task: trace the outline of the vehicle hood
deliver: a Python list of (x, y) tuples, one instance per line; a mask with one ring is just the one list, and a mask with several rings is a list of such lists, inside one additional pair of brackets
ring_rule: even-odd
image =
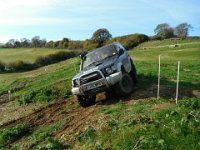
[(117, 56), (112, 56), (114, 57), (111, 57), (107, 59), (103, 60), (103, 61), (96, 65), (95, 64), (88, 67), (85, 67), (84, 69), (74, 76), (72, 80), (75, 79), (79, 78), (84, 75), (91, 73), (98, 70), (101, 70), (113, 64), (117, 61)]

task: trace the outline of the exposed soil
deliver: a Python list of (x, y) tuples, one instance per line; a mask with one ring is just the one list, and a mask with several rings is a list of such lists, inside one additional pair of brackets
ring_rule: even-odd
[(8, 94), (4, 94), (0, 96), (0, 104), (1, 106), (4, 102), (5, 103), (9, 102), (9, 95)]
[[(47, 124), (53, 122), (53, 121), (61, 119), (60, 117), (59, 119), (59, 114), (61, 109), (65, 109), (64, 106), (65, 108), (66, 101), (62, 100), (58, 100), (46, 106), (41, 107), (37, 110), (36, 110), (32, 113), (28, 114), (28, 115), (17, 119), (13, 119), (13, 120), (7, 122), (0, 126), (0, 128), (11, 127), (12, 127), (18, 124), (23, 123), (27, 123), (33, 128), (37, 128), (38, 126)], [(26, 111), (27, 107), (25, 110), (22, 111)]]
[(157, 104), (151, 107), (153, 108), (150, 109), (154, 110), (163, 109), (171, 107), (172, 107), (176, 104), (170, 103), (159, 103), (161, 104)]
[[(121, 99), (117, 98), (114, 98), (107, 100), (106, 99), (105, 93), (102, 93), (97, 96), (97, 101), (95, 105), (85, 108), (77, 106), (77, 101), (73, 98), (70, 100), (62, 100), (64, 99), (57, 100), (45, 105), (37, 105), (33, 104), (21, 107), (14, 109), (6, 115), (12, 116), (4, 122), (4, 123), (0, 125), (0, 128), (12, 127), (18, 124), (24, 123), (28, 123), (33, 131), (41, 126), (51, 124), (60, 120), (66, 118), (66, 116), (70, 118), (69, 123), (65, 125), (58, 131), (54, 132), (53, 136), (58, 139), (62, 142), (66, 144), (72, 144), (74, 141), (75, 134), (82, 130), (88, 126), (93, 126), (92, 121), (95, 116), (96, 112), (104, 105), (111, 105), (115, 103)], [(139, 89), (135, 89), (135, 92), (129, 97), (122, 100), (127, 104), (132, 101), (139, 100), (145, 100), (152, 99), (152, 97), (156, 97), (157, 90), (157, 86), (153, 85), (147, 90)], [(174, 98), (175, 92), (175, 88), (168, 87), (164, 86), (161, 86), (160, 94), (161, 98), (162, 96), (170, 98)], [(4, 119), (2, 118), (5, 117), (6, 113), (5, 108), (7, 104), (12, 105), (12, 103), (8, 103), (3, 105), (0, 105), (1, 111), (0, 119)], [(195, 96), (193, 92), (180, 90), (180, 97), (186, 96), (190, 97), (191, 96)], [(167, 107), (171, 107), (164, 103), (163, 104), (157, 105), (152, 107), (152, 110), (161, 109)], [(14, 113), (18, 115), (18, 117), (15, 117)], [(200, 91), (194, 91), (198, 93)], [(3, 109), (4, 106), (4, 111)]]

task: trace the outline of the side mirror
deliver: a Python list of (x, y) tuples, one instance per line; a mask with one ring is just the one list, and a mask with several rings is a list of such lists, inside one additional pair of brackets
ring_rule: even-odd
[(119, 49), (119, 56), (121, 56), (124, 52), (124, 50), (123, 49)]
[(86, 53), (84, 53), (80, 55), (80, 57), (82, 60), (85, 59), (86, 55)]

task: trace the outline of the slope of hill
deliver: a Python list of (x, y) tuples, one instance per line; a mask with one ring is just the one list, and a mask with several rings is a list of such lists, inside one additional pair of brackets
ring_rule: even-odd
[(175, 40), (165, 39), (167, 40), (163, 40), (159, 41), (161, 40), (153, 41), (145, 42), (139, 45), (138, 48), (145, 48), (158, 47), (171, 45), (180, 44), (190, 44), (195, 43), (193, 44), (198, 43), (198, 44), (200, 43), (200, 39), (188, 39), (180, 40), (182, 39)]
[[(64, 50), (62, 49), (56, 49), (40, 48), (1, 48), (0, 51), (0, 60), (7, 63), (8, 62), (14, 61), (17, 60), (22, 60), (30, 63), (34, 62), (37, 57), (55, 53), (59, 51), (63, 51)], [(64, 51), (67, 51), (66, 48)]]
[[(129, 51), (129, 53), (135, 62), (139, 77), (139, 83), (130, 97), (123, 99), (113, 98), (107, 100), (104, 93), (99, 94), (96, 104), (90, 107), (86, 108), (79, 107), (75, 99), (71, 97), (70, 92), (71, 78), (78, 69), (79, 62), (78, 58), (72, 59), (44, 67), (28, 72), (18, 73), (0, 74), (0, 115), (0, 146), (9, 148), (30, 149), (129, 149), (200, 149), (200, 135), (199, 131), (200, 127), (199, 121), (200, 107), (200, 72), (199, 68), (200, 64), (199, 60), (200, 56), (200, 44), (191, 44), (183, 47), (168, 48), (168, 47), (152, 49), (145, 49), (138, 47)], [(181, 61), (180, 76), (180, 91), (178, 105), (174, 102), (176, 82), (177, 61)], [(160, 99), (156, 100), (157, 88), (158, 55), (161, 55), (161, 82)], [(50, 99), (45, 102), (43, 101), (46, 94), (45, 89), (48, 87), (52, 87), (61, 92), (57, 93)], [(24, 104), (19, 105), (20, 100), (23, 100), (33, 92), (40, 94), (32, 100)], [(10, 88), (12, 92), (10, 101), (7, 92)]]

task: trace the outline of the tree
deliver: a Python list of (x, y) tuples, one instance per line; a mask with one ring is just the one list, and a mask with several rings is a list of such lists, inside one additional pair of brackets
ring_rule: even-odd
[(15, 41), (15, 39), (11, 39), (6, 43), (6, 47), (10, 48), (14, 48), (15, 44), (16, 39)]
[(50, 41), (46, 43), (45, 46), (45, 47), (49, 48), (53, 48), (53, 46), (54, 42), (52, 41)]
[(17, 39), (14, 44), (15, 49), (16, 48), (20, 48), (21, 46), (21, 44)]
[(112, 37), (112, 36), (107, 29), (103, 28), (96, 30), (93, 34), (93, 35), (91, 39), (98, 43), (99, 46), (102, 46), (106, 41), (111, 39)]
[(175, 35), (176, 35), (181, 38), (186, 38), (188, 36), (190, 28), (191, 30), (192, 28), (193, 27), (189, 24), (185, 22), (186, 23), (182, 23), (176, 26), (175, 31)]
[(161, 39), (164, 39), (174, 37), (174, 29), (170, 27), (170, 25), (166, 23), (162, 23), (164, 24), (158, 24), (154, 30), (154, 32), (155, 32), (157, 36), (161, 37)]
[(41, 41), (40, 39), (40, 47), (45, 47), (46, 43), (47, 43), (46, 39), (42, 39)]
[(59, 42), (58, 48), (67, 48), (68, 47), (69, 39), (68, 38), (64, 38), (60, 41)]
[(53, 48), (57, 48), (59, 44), (59, 41), (55, 41), (53, 44)]
[(31, 43), (29, 39), (25, 38), (22, 38), (21, 41), (21, 46), (24, 47), (29, 47)]
[(31, 43), (33, 47), (39, 47), (40, 45), (40, 37), (38, 36), (36, 36), (32, 38)]

